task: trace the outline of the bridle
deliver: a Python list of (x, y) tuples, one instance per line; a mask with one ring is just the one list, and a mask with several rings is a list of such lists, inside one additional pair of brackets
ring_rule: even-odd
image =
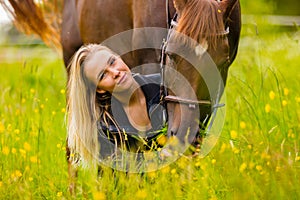
[[(166, 88), (165, 87), (165, 72), (166, 58), (167, 54), (166, 51), (169, 41), (172, 30), (177, 27), (178, 23), (178, 15), (176, 12), (175, 14), (171, 20), (170, 19), (169, 7), (168, 0), (166, 0), (166, 9), (167, 23), (168, 31), (167, 38), (163, 40), (162, 45), (161, 53), (160, 68), (161, 79), (160, 90), (160, 98), (162, 103), (165, 104), (169, 102), (179, 103), (188, 105), (189, 108), (194, 109), (195, 109), (197, 105), (204, 105), (208, 106), (212, 105), (212, 101), (206, 100), (194, 100), (180, 97), (172, 95), (169, 95)], [(229, 27), (228, 27), (222, 32), (217, 34), (218, 36), (223, 37), (227, 36), (229, 33)], [(220, 107), (220, 105), (216, 105), (216, 104), (212, 107)], [(216, 102), (218, 102), (217, 100), (216, 98)]]
[[(167, 46), (169, 42), (171, 33), (178, 24), (178, 16), (177, 12), (172, 19), (170, 19), (169, 4), (168, 0), (166, 0), (166, 11), (167, 21), (166, 19), (168, 31), (167, 38), (163, 40), (162, 45), (161, 51), (160, 70), (161, 77), (160, 90), (160, 101), (162, 105), (166, 106), (166, 104), (171, 102), (174, 103), (178, 103), (182, 104), (187, 105), (189, 109), (196, 109), (199, 105), (206, 106), (211, 106), (211, 121), (207, 128), (207, 132), (211, 127), (213, 122), (216, 115), (217, 109), (224, 106), (226, 104), (219, 104), (219, 101), (221, 97), (222, 91), (222, 84), (224, 84), (220, 82), (217, 95), (215, 99), (207, 100), (194, 100), (168, 94), (167, 88), (165, 86), (165, 73), (166, 57), (168, 56), (166, 50), (167, 50)], [(217, 36), (223, 37), (227, 37), (229, 33), (229, 27), (228, 27), (222, 32), (217, 34)], [(205, 118), (203, 123), (210, 119), (208, 114), (206, 118)]]

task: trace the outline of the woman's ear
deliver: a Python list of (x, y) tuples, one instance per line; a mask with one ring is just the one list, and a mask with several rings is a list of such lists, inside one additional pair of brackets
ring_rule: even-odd
[(173, 0), (173, 3), (177, 13), (180, 13), (184, 7), (187, 2), (187, 0)]

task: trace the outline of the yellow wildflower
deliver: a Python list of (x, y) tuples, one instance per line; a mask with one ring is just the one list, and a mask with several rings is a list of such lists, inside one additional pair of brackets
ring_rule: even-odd
[(19, 178), (22, 177), (22, 173), (18, 170), (15, 171), (15, 176)]
[(170, 169), (170, 167), (168, 166), (164, 167), (161, 169), (161, 172), (165, 174), (169, 173)]
[(179, 141), (177, 137), (171, 136), (173, 137), (170, 137), (169, 141), (170, 145), (175, 146), (179, 143)]
[(35, 93), (35, 89), (31, 88), (30, 91), (30, 93), (34, 94)]
[(284, 88), (284, 95), (287, 96), (288, 96), (289, 92), (289, 89), (288, 88)]
[(300, 161), (300, 156), (297, 156), (295, 159), (295, 161)]
[(167, 140), (167, 137), (163, 135), (161, 136), (157, 139), (158, 144), (162, 145), (162, 146), (166, 144)]
[(300, 103), (300, 97), (296, 97), (295, 99), (297, 103)]
[(270, 91), (269, 93), (269, 97), (272, 101), (275, 97), (276, 96), (274, 91)]
[(62, 192), (57, 192), (57, 197), (61, 197), (62, 196)]
[(0, 133), (3, 133), (5, 129), (5, 127), (0, 121)]
[(216, 159), (212, 159), (211, 162), (213, 164), (217, 163), (216, 162)]
[(171, 170), (171, 174), (175, 174), (176, 173), (176, 169), (175, 168)]
[(16, 116), (20, 115), (20, 110), (18, 109), (16, 109), (15, 114)]
[(15, 129), (14, 132), (15, 134), (19, 134), (20, 132), (20, 130), (19, 129)]
[(30, 177), (27, 179), (31, 182), (34, 180), (32, 179), (34, 178)]
[(32, 163), (37, 163), (38, 161), (38, 160), (37, 156), (32, 156), (31, 155), (30, 160)]
[(243, 121), (240, 122), (240, 127), (241, 129), (245, 129), (246, 127), (246, 123)]
[(98, 191), (96, 192), (94, 192), (93, 195), (94, 199), (97, 200), (105, 200), (106, 198), (106, 197), (105, 193)]
[(65, 113), (66, 111), (65, 107), (64, 109), (63, 107), (61, 110), (62, 113)]
[(16, 153), (16, 149), (14, 148), (13, 147), (11, 151), (14, 155)]
[(235, 130), (231, 130), (230, 133), (231, 139), (236, 139), (238, 134), (237, 133)]
[(43, 105), (45, 104), (41, 104), (40, 107), (42, 109), (44, 109), (45, 106)]
[(155, 171), (151, 171), (153, 172), (148, 172), (147, 175), (149, 178), (153, 179), (157, 178), (155, 177), (157, 176)]
[(260, 165), (256, 165), (256, 169), (257, 171), (261, 171), (262, 170), (262, 166)]
[(10, 152), (10, 151), (9, 147), (5, 146), (4, 148), (3, 146), (2, 152), (4, 155), (8, 155)]
[(268, 113), (270, 112), (271, 108), (270, 104), (266, 104), (265, 107), (265, 112)]
[(23, 149), (19, 149), (19, 151), (24, 157), (26, 155), (26, 151)]
[(234, 154), (238, 154), (240, 151), (238, 148), (234, 147), (232, 150)]
[(24, 145), (25, 152), (26, 150), (27, 152), (31, 150), (31, 147), (29, 143), (25, 142)]
[(61, 89), (60, 92), (61, 94), (65, 94), (65, 90), (63, 89)]
[(145, 189), (140, 189), (142, 190), (138, 190), (136, 194), (136, 197), (139, 199), (145, 199), (147, 197), (147, 193)]
[(197, 167), (201, 166), (201, 163), (199, 161), (195, 163), (195, 167)]
[(4, 182), (0, 181), (0, 187), (2, 187), (3, 183)]
[(247, 164), (246, 163), (242, 163), (239, 169), (239, 170), (241, 173), (247, 168)]
[(289, 103), (285, 100), (282, 101), (282, 106), (285, 106)]

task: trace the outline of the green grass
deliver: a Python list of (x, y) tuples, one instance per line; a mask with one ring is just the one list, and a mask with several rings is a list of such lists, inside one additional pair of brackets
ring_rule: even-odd
[[(109, 169), (104, 170), (102, 178), (95, 179), (95, 170), (88, 171), (80, 170), (76, 198), (97, 199), (300, 199), (300, 166), (299, 141), (300, 121), (300, 77), (299, 68), (300, 58), (299, 53), (300, 34), (293, 32), (270, 32), (266, 34), (256, 35), (252, 29), (245, 28), (241, 40), (237, 59), (230, 68), (226, 91), (226, 120), (220, 137), (215, 147), (205, 158), (199, 159), (181, 158), (176, 162), (160, 170), (146, 174), (142, 176), (117, 172), (113, 175)], [(66, 133), (64, 121), (65, 103), (65, 89), (66, 74), (61, 58), (51, 50), (39, 47), (28, 49), (1, 48), (0, 71), (0, 118), (0, 199), (73, 199), (68, 192), (68, 183), (67, 164), (65, 160), (65, 143)]]

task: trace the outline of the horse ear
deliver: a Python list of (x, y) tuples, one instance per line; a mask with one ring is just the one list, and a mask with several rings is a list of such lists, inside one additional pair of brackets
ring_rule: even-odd
[(187, 0), (173, 0), (173, 3), (177, 13), (180, 13), (184, 7), (187, 2)]
[(223, 11), (223, 15), (224, 21), (228, 21), (227, 20), (231, 14), (231, 12), (234, 8), (239, 2), (239, 0), (221, 0), (223, 1), (219, 1), (221, 10)]

